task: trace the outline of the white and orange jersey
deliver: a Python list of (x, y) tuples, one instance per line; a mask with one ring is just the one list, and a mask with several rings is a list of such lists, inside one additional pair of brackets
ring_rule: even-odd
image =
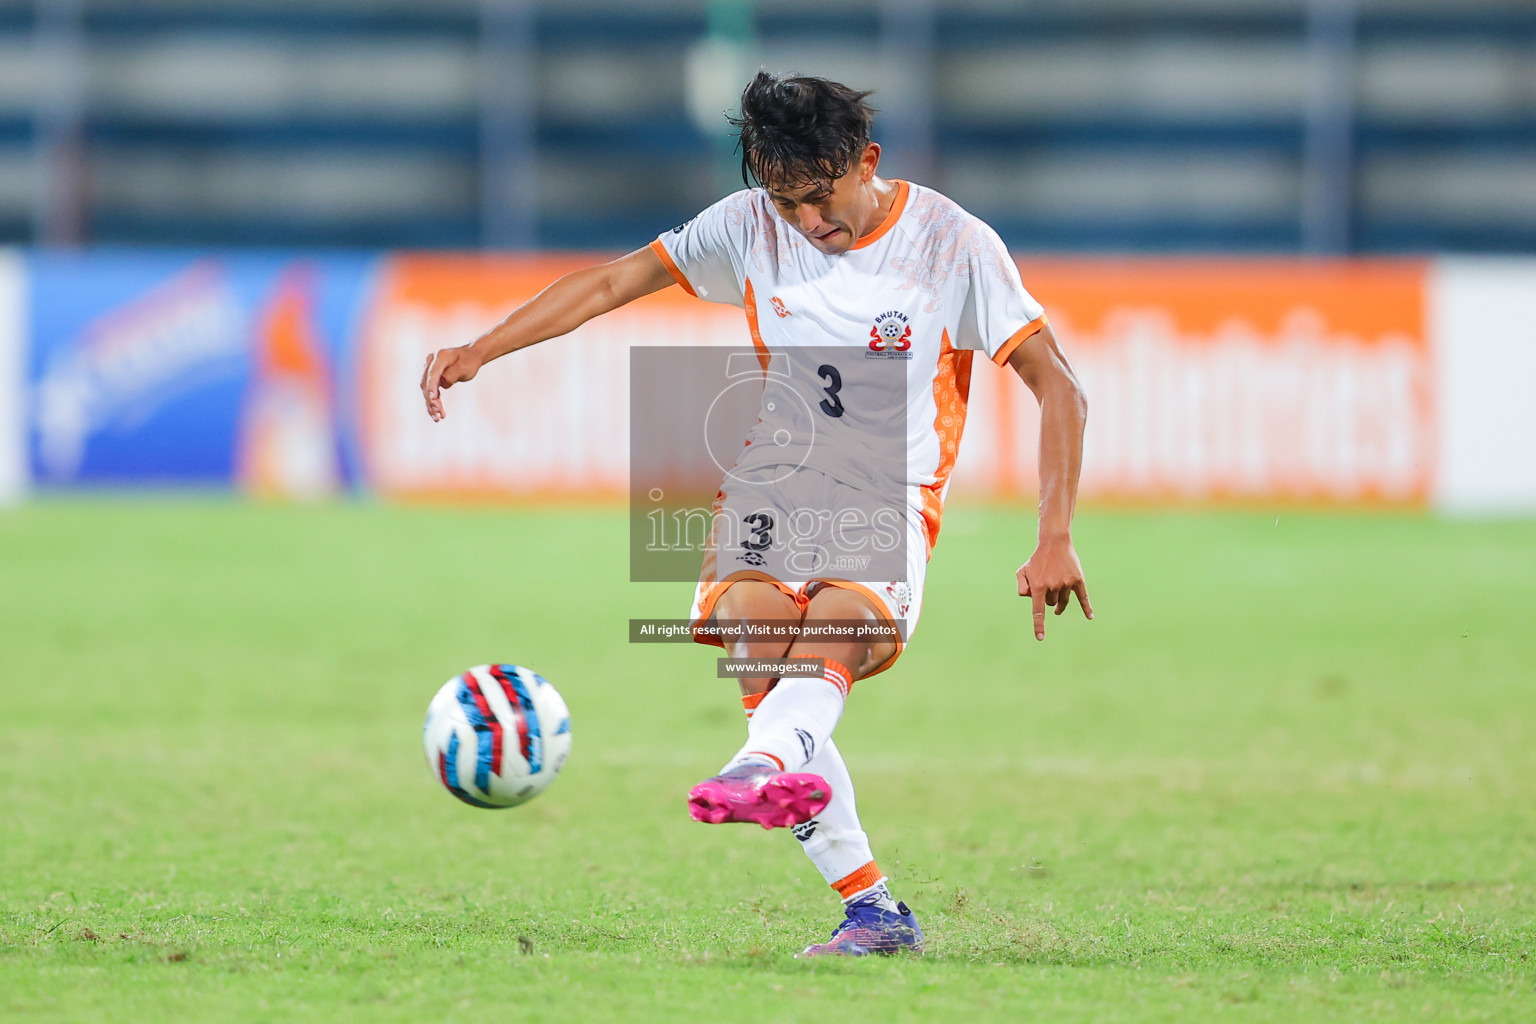
[[(766, 373), (785, 372), (800, 382), (811, 402), (770, 401), (769, 389), (738, 466), (745, 470), (784, 462), (805, 464), (855, 487), (902, 483), (914, 513), (921, 515), (929, 551), (937, 536), (942, 505), (963, 429), (973, 353), (978, 350), (999, 364), (1047, 322), (1041, 307), (1025, 290), (1016, 267), (994, 230), (948, 198), (923, 186), (895, 180), (897, 195), (886, 219), (844, 254), (824, 255), (778, 214), (764, 189), (749, 189), (733, 194), (653, 242), (652, 247), (682, 287), (701, 299), (741, 306)], [(870, 454), (889, 450), (892, 431), (906, 434), (904, 465), (894, 465)]]

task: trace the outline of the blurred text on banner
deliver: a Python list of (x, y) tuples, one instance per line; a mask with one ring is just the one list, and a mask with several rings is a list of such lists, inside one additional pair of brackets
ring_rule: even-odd
[[(1425, 328), (1425, 264), (1413, 262), (1187, 261), (1021, 262), (1025, 284), (1044, 304), (1090, 399), (1082, 496), (1123, 501), (1247, 500), (1422, 505), (1432, 492), (1437, 448), (1432, 351)], [(742, 312), (667, 289), (556, 339), (489, 365), (473, 384), (447, 393), (448, 418), (436, 425), (426, 417), (416, 385), (430, 351), (472, 339), (580, 260), (460, 256), (397, 256), (386, 261), (360, 341), (358, 406), (365, 475), (382, 494), (405, 498), (513, 499), (551, 495), (621, 495), (628, 479), (627, 348), (633, 345), (750, 344)], [(1012, 372), (984, 366), (973, 375), (955, 491), (998, 498), (1029, 497), (1036, 489), (1037, 402)]]

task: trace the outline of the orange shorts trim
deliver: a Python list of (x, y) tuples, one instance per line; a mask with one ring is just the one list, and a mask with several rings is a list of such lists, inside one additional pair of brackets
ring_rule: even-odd
[(708, 585), (700, 602), (699, 616), (691, 624), (694, 640), (700, 643), (721, 647), (725, 646), (716, 633), (710, 630), (706, 624), (711, 617), (720, 598), (735, 583), (748, 580), (770, 583), (795, 602), (798, 611), (803, 612), (808, 600), (790, 586), (767, 574), (754, 569), (746, 569), (732, 573), (724, 579)]
[[(803, 614), (810, 601), (809, 590), (816, 584), (850, 590), (865, 597), (885, 623), (895, 629), (896, 624), (881, 598), (872, 590), (863, 584), (836, 578), (820, 578), (808, 581), (799, 591), (765, 573), (748, 569), (733, 573), (723, 580), (708, 585), (700, 603), (700, 613), (691, 624), (694, 642), (725, 648), (717, 633), (710, 630), (707, 625), (720, 598), (731, 585), (744, 580), (753, 580), (772, 584), (781, 592), (795, 601), (797, 609)], [(904, 650), (906, 640), (898, 638), (895, 650), (889, 658), (858, 678), (867, 678), (891, 668)], [(850, 689), (854, 680), (852, 673), (848, 673)]]

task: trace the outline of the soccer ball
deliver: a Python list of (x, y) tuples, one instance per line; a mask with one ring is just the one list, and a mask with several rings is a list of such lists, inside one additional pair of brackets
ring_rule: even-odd
[(505, 808), (522, 804), (542, 792), (554, 781), (567, 757), (572, 740), (568, 709), (555, 687), (532, 670), (514, 665), (479, 665), (447, 681), (430, 703), (422, 734), (428, 765), (442, 785), (459, 800), (480, 808)]

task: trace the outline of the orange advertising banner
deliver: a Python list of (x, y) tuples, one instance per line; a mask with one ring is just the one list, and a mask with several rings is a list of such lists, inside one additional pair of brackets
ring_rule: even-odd
[[(1082, 495), (1116, 501), (1250, 500), (1417, 505), (1427, 502), (1434, 481), (1435, 421), (1432, 354), (1425, 327), (1427, 265), (1416, 262), (1027, 260), (1020, 263), (1025, 284), (1045, 307), (1090, 400)], [(445, 394), (448, 417), (436, 425), (425, 416), (417, 387), (429, 351), (471, 340), (555, 278), (590, 259), (409, 255), (386, 260), (358, 350), (358, 415), (366, 475), (385, 496), (502, 499), (625, 493), (628, 458), (628, 349), (636, 345), (749, 345), (742, 311), (697, 300), (672, 287), (554, 340), (489, 365), (474, 382)], [(957, 492), (996, 497), (1032, 497), (1036, 487), (1037, 404), (1012, 371), (977, 364), (954, 486)]]
[[(1133, 501), (1278, 499), (1297, 501), (1418, 504), (1428, 499), (1433, 481), (1435, 445), (1433, 359), (1425, 324), (1426, 264), (1402, 262), (1301, 263), (1293, 261), (1021, 261), (1023, 281), (1044, 305), (1090, 400), (1082, 488), (1083, 496)], [(956, 485), (999, 495), (1034, 492), (1038, 413), (1018, 382), (993, 380), (967, 433), (975, 462)]]
[(559, 276), (594, 261), (590, 258), (487, 257), (459, 255), (402, 255), (386, 261), (358, 349), (358, 424), (366, 476), (381, 494), (398, 498), (525, 499), (572, 496), (617, 498), (625, 494), (628, 480), (628, 353), (631, 345), (749, 345), (743, 314), (736, 308), (707, 304), (671, 287), (598, 319), (567, 335), (489, 364), (474, 381), (445, 392), (446, 419), (436, 424), (426, 416), (419, 388), (428, 354), (439, 348), (470, 342)]

